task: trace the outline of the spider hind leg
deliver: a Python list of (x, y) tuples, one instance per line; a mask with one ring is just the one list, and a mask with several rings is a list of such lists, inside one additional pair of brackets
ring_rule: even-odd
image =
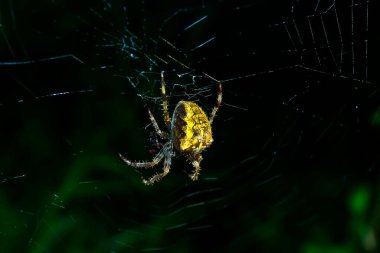
[(163, 172), (161, 173), (156, 174), (151, 177), (147, 179), (145, 179), (143, 178), (142, 180), (145, 185), (152, 185), (156, 182), (157, 182), (167, 175), (169, 173), (170, 169), (169, 167), (164, 167)]
[(200, 173), (200, 163), (202, 160), (203, 159), (201, 154), (196, 154), (194, 155), (189, 155), (187, 156), (189, 160), (194, 168), (194, 170), (192, 174), (189, 174), (190, 179), (194, 181), (198, 180), (198, 177)]
[(171, 162), (172, 154), (170, 150), (169, 149), (165, 156), (165, 158), (163, 172), (154, 175), (148, 179), (144, 179), (143, 177), (143, 183), (146, 185), (152, 185), (156, 182), (157, 182), (167, 175), (169, 173), (171, 166)]

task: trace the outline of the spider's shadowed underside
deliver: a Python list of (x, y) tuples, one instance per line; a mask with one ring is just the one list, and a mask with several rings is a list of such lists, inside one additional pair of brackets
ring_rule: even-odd
[(154, 175), (148, 179), (143, 179), (144, 184), (151, 185), (158, 181), (169, 173), (171, 165), (171, 160), (174, 155), (173, 148), (181, 154), (186, 156), (194, 168), (194, 172), (188, 176), (194, 181), (197, 180), (200, 172), (200, 163), (202, 159), (201, 152), (211, 145), (213, 141), (212, 134), (212, 130), (211, 126), (222, 101), (222, 84), (220, 81), (216, 104), (213, 109), (209, 118), (199, 105), (190, 101), (180, 101), (176, 106), (171, 120), (168, 111), (168, 104), (166, 95), (164, 75), (161, 71), (161, 89), (164, 120), (166, 125), (169, 130), (169, 133), (162, 131), (159, 127), (152, 113), (148, 110), (150, 120), (155, 130), (156, 134), (166, 142), (156, 156), (151, 161), (139, 162), (134, 162), (129, 160), (120, 154), (119, 155), (124, 162), (133, 167), (138, 168), (151, 168), (158, 164), (164, 158), (164, 163), (163, 172)]

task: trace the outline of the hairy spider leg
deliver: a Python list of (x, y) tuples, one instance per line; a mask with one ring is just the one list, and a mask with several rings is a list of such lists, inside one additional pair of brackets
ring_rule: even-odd
[(149, 109), (148, 108), (149, 118), (154, 128), (156, 133), (161, 139), (165, 139), (165, 140), (169, 138), (168, 134), (167, 133), (162, 131), (159, 127), (156, 120), (155, 119), (153, 115)]
[(152, 160), (152, 161), (134, 162), (129, 160), (123, 156), (119, 153), (120, 158), (126, 163), (131, 166), (137, 168), (151, 168), (158, 164), (163, 158), (166, 154), (166, 151), (170, 143), (168, 145), (168, 143), (164, 145), (164, 146), (160, 151)]
[(200, 163), (202, 160), (203, 159), (201, 154), (198, 154), (192, 155), (191, 154), (187, 156), (191, 163), (194, 168), (194, 170), (193, 174), (189, 174), (189, 177), (194, 181), (198, 180), (198, 177), (200, 173)]
[(169, 144), (169, 146), (165, 151), (165, 157), (163, 171), (164, 172), (160, 173), (154, 175), (148, 179), (143, 179), (143, 183), (146, 185), (152, 185), (157, 182), (161, 180), (164, 177), (170, 172), (171, 164), (172, 152), (172, 148)]
[(170, 130), (171, 127), (171, 120), (168, 111), (168, 104), (166, 94), (165, 84), (164, 77), (164, 71), (162, 71), (161, 74), (161, 89), (162, 101), (163, 111), (165, 123)]
[(222, 101), (222, 83), (223, 82), (219, 81), (219, 87), (218, 94), (216, 102), (216, 104), (213, 109), (210, 115), (209, 119), (210, 125), (212, 124), (217, 112), (218, 112), (219, 109), (221, 105)]

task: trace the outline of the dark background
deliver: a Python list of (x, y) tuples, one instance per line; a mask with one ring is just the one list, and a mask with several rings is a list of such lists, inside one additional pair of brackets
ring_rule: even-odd
[[(278, 1), (129, 1), (40, 1), (7, 0), (0, 4), (0, 252), (132, 252), (151, 251), (174, 252), (329, 252), (333, 253), (364, 252), (378, 252), (379, 215), (380, 125), (380, 100), (378, 67), (379, 45), (377, 8), (374, 1)], [(177, 101), (183, 99), (196, 101), (209, 113), (215, 102), (218, 83), (207, 76), (223, 81), (223, 104), (213, 125), (214, 143), (203, 155), (202, 169), (199, 182), (191, 182), (186, 174), (192, 169), (183, 157), (174, 158), (171, 173), (153, 186), (142, 185), (141, 175), (147, 177), (161, 170), (161, 164), (151, 171), (136, 171), (120, 161), (118, 152), (137, 160), (150, 159), (160, 145), (152, 134), (148, 119), (147, 108), (152, 110), (159, 124), (163, 127), (159, 83), (160, 71), (165, 71), (171, 113)], [(186, 27), (203, 17), (197, 25)]]

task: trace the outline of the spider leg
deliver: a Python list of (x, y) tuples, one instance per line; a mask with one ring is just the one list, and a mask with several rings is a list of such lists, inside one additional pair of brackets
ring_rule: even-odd
[(162, 102), (164, 117), (165, 123), (170, 130), (171, 121), (170, 118), (168, 111), (168, 104), (166, 94), (165, 86), (164, 75), (164, 71), (162, 71), (161, 74), (161, 88)]
[(216, 104), (213, 109), (210, 115), (209, 120), (209, 121), (211, 125), (213, 121), (220, 106), (222, 102), (222, 84), (220, 80), (219, 83), (219, 87), (218, 94), (216, 102)]
[(163, 172), (154, 175), (148, 179), (143, 179), (143, 183), (146, 185), (152, 185), (156, 182), (157, 182), (167, 175), (169, 173), (171, 166), (172, 150), (170, 149), (169, 148), (166, 152), (164, 163)]
[(162, 131), (159, 127), (156, 120), (155, 119), (153, 115), (149, 109), (148, 108), (149, 118), (154, 128), (156, 133), (160, 138), (165, 140), (169, 138), (168, 134), (167, 133)]
[(189, 155), (188, 158), (192, 164), (192, 165), (194, 168), (194, 172), (191, 174), (189, 174), (189, 177), (194, 181), (198, 180), (198, 177), (200, 173), (200, 163), (202, 160), (203, 159), (201, 154), (198, 154), (194, 155)]
[(168, 146), (166, 143), (163, 148), (160, 151), (152, 160), (153, 161), (135, 162), (129, 160), (123, 156), (119, 153), (119, 157), (126, 163), (131, 166), (137, 168), (151, 168), (158, 164), (163, 158), (167, 152)]

